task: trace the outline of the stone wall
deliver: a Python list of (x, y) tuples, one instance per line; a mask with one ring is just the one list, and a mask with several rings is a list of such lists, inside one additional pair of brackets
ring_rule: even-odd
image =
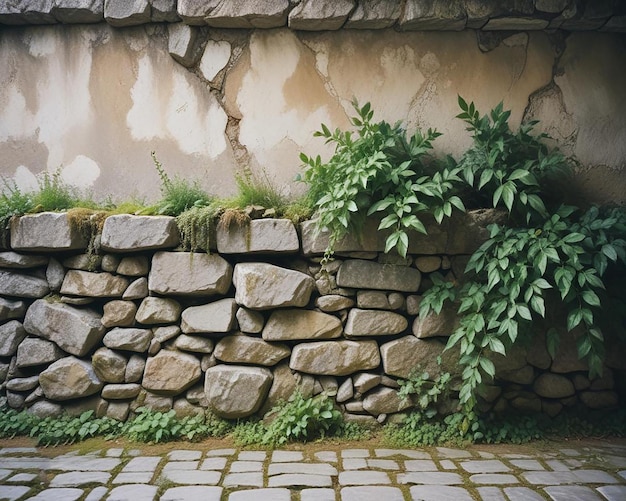
[(36, 187), (36, 174), (59, 169), (63, 179), (100, 197), (155, 199), (159, 193), (159, 180), (149, 156), (153, 149), (169, 173), (199, 180), (209, 192), (226, 196), (235, 190), (234, 174), (247, 166), (259, 174), (264, 170), (288, 194), (304, 190), (293, 178), (300, 170), (299, 153), (328, 155), (331, 151), (312, 135), (324, 121), (331, 129), (350, 127), (351, 100), (371, 101), (378, 119), (403, 122), (409, 127), (436, 127), (444, 135), (435, 142), (436, 151), (459, 157), (470, 142), (464, 124), (457, 119), (457, 94), (474, 101), (483, 113), (501, 101), (512, 110), (511, 123), (514, 128), (524, 119), (537, 119), (564, 151), (581, 161), (575, 181), (563, 187), (575, 201), (625, 202), (626, 126), (625, 3), (611, 0), (518, 0), (509, 2), (476, 0), (300, 0), (235, 1), (231, 0), (13, 0), (0, 3), (0, 175), (12, 178), (23, 188)]
[[(430, 224), (429, 235), (412, 235), (407, 259), (382, 253), (385, 235), (375, 230), (375, 220), (368, 223), (361, 238), (348, 237), (337, 244), (337, 259), (322, 267), (319, 259), (326, 245), (324, 233), (316, 236), (311, 221), (296, 227), (288, 220), (256, 219), (244, 228), (218, 229), (215, 241), (216, 252), (193, 254), (179, 250), (179, 234), (173, 218), (121, 215), (107, 218), (100, 240), (101, 255), (85, 254), (86, 240), (68, 222), (66, 214), (43, 213), (23, 217), (12, 223), (11, 249), (0, 253), (0, 387), (11, 407), (26, 408), (39, 415), (54, 415), (66, 410), (74, 415), (88, 409), (122, 420), (140, 406), (191, 413), (207, 408), (228, 419), (263, 413), (298, 388), (306, 395), (327, 391), (334, 396), (349, 420), (384, 422), (408, 407), (397, 397), (398, 378), (406, 378), (417, 366), (434, 377), (441, 371), (450, 371), (458, 383), (458, 365), (455, 353), (442, 350), (457, 321), (452, 310), (420, 319), (418, 312), (421, 294), (429, 285), (429, 274), (438, 270), (453, 280), (461, 280), (467, 258), (486, 237), (484, 226), (494, 217), (489, 210), (460, 215), (441, 226)], [(511, 351), (507, 357), (495, 360), (499, 376), (485, 391), (481, 409), (545, 412), (555, 416), (565, 407), (579, 404), (592, 408), (611, 408), (622, 403), (615, 387), (626, 372), (626, 348), (611, 346), (603, 378), (589, 381), (585, 364), (576, 359), (575, 340), (564, 336), (558, 353), (553, 360), (541, 343)], [(456, 402), (453, 395), (442, 404), (442, 413), (453, 410)]]

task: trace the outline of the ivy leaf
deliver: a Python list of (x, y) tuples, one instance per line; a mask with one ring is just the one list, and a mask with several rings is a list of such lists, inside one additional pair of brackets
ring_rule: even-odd
[(587, 291), (583, 291), (581, 295), (584, 302), (585, 301), (588, 305), (592, 306), (596, 306), (598, 307), (601, 305), (600, 300), (597, 294), (594, 292), (590, 290), (585, 290)]
[(530, 321), (532, 320), (532, 316), (530, 311), (528, 307), (527, 306), (522, 304), (518, 304), (516, 307), (518, 314), (524, 319)]

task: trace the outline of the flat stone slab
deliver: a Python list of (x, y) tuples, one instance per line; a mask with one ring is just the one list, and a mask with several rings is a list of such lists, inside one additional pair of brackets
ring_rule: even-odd
[(398, 474), (397, 478), (399, 483), (408, 484), (446, 485), (463, 484), (463, 479), (459, 474), (450, 472), (410, 472), (402, 474)]
[(390, 484), (391, 482), (388, 474), (384, 472), (370, 471), (344, 471), (339, 474), (339, 485), (367, 485), (386, 484)]
[(420, 485), (411, 487), (410, 493), (414, 501), (448, 501), (452, 500), (457, 501), (473, 501), (473, 497), (465, 488), (437, 485)]
[(223, 490), (223, 487), (207, 486), (184, 486), (180, 487), (175, 487), (167, 489), (160, 498), (160, 501), (179, 501), (183, 500), (188, 501), (220, 501)]
[(337, 274), (337, 285), (341, 287), (363, 289), (390, 290), (404, 292), (416, 292), (419, 288), (421, 280), (421, 274), (417, 269), (404, 266), (389, 265), (363, 260), (347, 260), (342, 263)]
[(222, 254), (286, 254), (298, 252), (300, 246), (298, 237), (295, 227), (291, 221), (286, 219), (255, 219), (245, 226), (232, 226), (228, 228), (222, 228), (218, 226), (216, 236), (218, 252)]
[(470, 473), (492, 473), (507, 472), (511, 469), (499, 460), (473, 460), (471, 461), (462, 461), (460, 465), (464, 470)]
[(308, 471), (308, 467), (304, 467), (303, 470), (308, 472), (306, 473), (290, 473), (271, 476), (268, 481), (268, 487), (299, 486), (322, 487), (328, 487), (332, 486), (332, 477), (325, 475), (309, 474)]
[(111, 478), (111, 474), (106, 472), (93, 471), (89, 472), (71, 472), (58, 474), (50, 481), (50, 487), (70, 487), (79, 486), (92, 483), (107, 484)]
[(602, 498), (591, 488), (584, 486), (573, 485), (575, 486), (556, 486), (546, 487), (544, 490), (552, 500), (557, 501), (569, 500), (584, 501), (600, 501)]
[(258, 487), (263, 487), (263, 474), (260, 472), (248, 472), (244, 473), (231, 473), (226, 475), (222, 483), (223, 487), (251, 486)]
[(141, 484), (129, 484), (113, 488), (107, 497), (107, 501), (126, 501), (130, 500), (135, 501), (154, 501), (158, 490), (157, 486)]
[(268, 467), (268, 476), (286, 474), (304, 473), (314, 475), (336, 476), (338, 473), (336, 468), (328, 464), (321, 463), (271, 463)]
[(217, 485), (221, 479), (222, 473), (215, 471), (183, 470), (171, 470), (162, 473), (162, 477), (176, 484), (193, 485)]
[[(54, 501), (58, 500), (69, 501), (75, 501), (82, 497), (84, 493), (83, 489), (73, 488), (48, 488), (38, 493), (36, 496), (29, 498), (30, 500), (41, 501)], [(110, 497), (107, 499), (114, 499)]]
[(291, 501), (291, 493), (289, 489), (281, 488), (263, 488), (265, 489), (243, 490), (234, 492), (228, 497), (229, 501)]
[(174, 217), (164, 216), (139, 216), (124, 214), (109, 216), (105, 221), (103, 228), (101, 240), (102, 250), (114, 252), (139, 252), (157, 249), (172, 248), (179, 244), (180, 240), (178, 229)]
[(70, 224), (66, 213), (44, 212), (37, 214), (22, 216), (11, 224), (11, 247), (17, 251), (21, 250), (43, 252), (48, 252), (85, 249), (88, 243), (85, 237), (78, 228)]
[(470, 481), (477, 484), (515, 484), (520, 482), (514, 475), (508, 474), (486, 473), (481, 474), (477, 474), (470, 476)]
[(379, 486), (357, 486), (353, 487), (345, 487), (340, 490), (341, 501), (404, 501), (404, 496), (401, 490), (397, 487)]

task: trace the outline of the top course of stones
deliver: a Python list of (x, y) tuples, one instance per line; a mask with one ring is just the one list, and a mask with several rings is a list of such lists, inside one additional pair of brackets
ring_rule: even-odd
[(619, 0), (409, 0), (402, 1), (374, 0), (251, 0), (243, 2), (235, 0), (9, 0), (0, 2), (0, 25), (46, 25), (59, 23), (76, 24), (105, 22), (115, 27), (135, 26), (147, 23), (180, 22), (190, 25), (207, 25), (214, 28), (261, 29), (288, 27), (294, 30), (316, 31), (346, 29), (381, 29), (394, 27), (400, 30), (449, 30), (458, 31), (466, 29), (497, 30), (552, 30), (626, 32), (626, 2)]

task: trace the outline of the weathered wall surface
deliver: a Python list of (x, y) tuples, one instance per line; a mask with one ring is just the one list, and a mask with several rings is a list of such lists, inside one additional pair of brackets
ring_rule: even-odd
[(409, 127), (435, 127), (445, 134), (435, 142), (438, 152), (459, 156), (470, 142), (463, 124), (455, 119), (457, 94), (474, 101), (484, 113), (501, 101), (512, 110), (512, 127), (524, 119), (538, 119), (565, 152), (576, 156), (582, 164), (572, 194), (599, 202), (626, 202), (626, 95), (626, 43), (623, 13), (610, 2), (525, 1), (508, 10), (489, 2), (344, 2), (302, 2), (298, 5), (279, 0), (264, 3), (212, 2), (84, 2), (82, 11), (66, 2), (52, 2), (46, 12), (43, 2), (16, 2), (0, 6), (0, 71), (0, 175), (15, 178), (22, 187), (34, 186), (37, 172), (60, 169), (65, 180), (101, 196), (156, 198), (159, 182), (149, 154), (153, 149), (169, 173), (197, 179), (211, 192), (226, 195), (234, 190), (233, 174), (244, 167), (266, 171), (288, 193), (304, 189), (292, 180), (300, 168), (298, 154), (331, 153), (313, 134), (322, 121), (333, 128), (348, 127), (352, 98), (371, 102), (378, 118), (403, 122)]
[[(225, 418), (239, 418), (266, 411), (297, 388), (307, 396), (327, 390), (350, 420), (381, 423), (411, 406), (398, 397), (398, 379), (408, 377), (415, 369), (428, 372), (433, 379), (443, 370), (452, 373), (452, 388), (457, 390), (460, 376), (457, 351), (442, 351), (457, 322), (454, 308), (444, 309), (441, 315), (419, 316), (420, 295), (429, 288), (429, 275), (437, 271), (459, 281), (468, 257), (486, 237), (485, 225), (493, 213), (465, 213), (429, 230), (429, 235), (412, 235), (406, 260), (382, 253), (385, 237), (374, 231), (365, 231), (363, 239), (347, 238), (337, 243), (337, 259), (322, 267), (319, 262), (326, 245), (323, 234), (315, 237), (311, 221), (302, 224), (298, 232), (289, 220), (256, 219), (247, 227), (217, 228), (216, 253), (191, 253), (178, 250), (179, 236), (173, 217), (109, 216), (101, 233), (102, 254), (84, 255), (85, 237), (73, 230), (66, 214), (42, 213), (13, 221), (11, 240), (13, 251), (0, 252), (0, 395), (6, 395), (9, 405), (43, 416), (69, 412), (76, 415), (88, 409), (123, 421), (140, 406), (189, 414), (208, 409)], [(541, 325), (536, 325), (537, 342), (527, 348), (519, 345), (495, 359), (497, 379), (485, 387), (479, 407), (482, 411), (542, 412), (552, 416), (575, 405), (596, 409), (623, 406), (623, 384), (626, 373), (625, 349), (607, 328), (607, 358), (602, 377), (589, 381), (587, 364), (577, 359), (575, 335), (564, 333), (554, 358), (549, 355), (542, 340)], [(454, 391), (441, 405), (442, 414), (454, 411), (457, 401)]]

